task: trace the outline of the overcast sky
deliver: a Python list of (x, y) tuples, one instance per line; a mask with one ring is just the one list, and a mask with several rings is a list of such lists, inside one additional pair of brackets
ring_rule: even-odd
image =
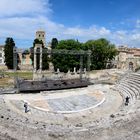
[(116, 45), (127, 45), (130, 47), (140, 47), (140, 0), (80, 0), (1, 0), (0, 3), (0, 44), (4, 44), (6, 37), (13, 37), (17, 47), (22, 48), (28, 48), (32, 46), (32, 43), (35, 38), (35, 33), (38, 29), (42, 29), (46, 31), (46, 41), (50, 42), (53, 37), (59, 38), (57, 40), (66, 39), (77, 39), (82, 42), (84, 42), (90, 39), (95, 39), (103, 37), (106, 38)]

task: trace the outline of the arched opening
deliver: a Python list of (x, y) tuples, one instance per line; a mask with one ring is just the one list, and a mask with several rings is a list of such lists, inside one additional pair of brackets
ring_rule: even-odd
[(133, 70), (133, 63), (131, 62), (129, 62), (129, 70)]

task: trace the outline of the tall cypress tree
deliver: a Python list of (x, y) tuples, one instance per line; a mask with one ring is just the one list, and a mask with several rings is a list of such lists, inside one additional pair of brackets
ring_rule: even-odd
[(51, 48), (54, 49), (57, 47), (58, 43), (58, 42), (57, 38), (53, 38), (51, 42)]
[(8, 68), (9, 69), (13, 69), (13, 49), (15, 46), (15, 44), (13, 38), (7, 38), (5, 42), (4, 52), (5, 56), (5, 64)]

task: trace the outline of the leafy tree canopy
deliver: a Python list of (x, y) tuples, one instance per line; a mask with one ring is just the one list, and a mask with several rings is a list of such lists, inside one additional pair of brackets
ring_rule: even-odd
[(61, 49), (74, 50), (80, 50), (81, 48), (81, 43), (72, 39), (68, 39), (70, 40), (63, 40), (59, 41), (57, 48), (57, 49)]
[[(52, 56), (52, 61), (54, 65), (55, 71), (58, 67), (60, 70), (60, 71), (67, 72), (69, 70), (71, 70), (71, 72), (74, 68), (75, 66), (78, 70), (79, 66), (79, 56), (77, 56), (66, 54), (56, 54)], [(75, 50), (80, 50), (81, 48), (81, 43), (80, 43), (77, 41), (71, 39), (69, 40), (63, 40), (59, 41), (58, 45), (57, 45), (56, 49), (60, 49)]]
[[(111, 61), (117, 55), (117, 51), (116, 47), (107, 40), (103, 38), (96, 40), (90, 40), (83, 44), (77, 41), (70, 39), (72, 40), (63, 40), (59, 42), (56, 48), (57, 49), (77, 50), (83, 49), (84, 50), (91, 50), (92, 54), (91, 55), (91, 69), (102, 69), (106, 68), (106, 66), (107, 62)], [(52, 58), (55, 70), (58, 68), (62, 71), (66, 72), (70, 69), (72, 71), (75, 66), (78, 70), (79, 68), (79, 58), (80, 60), (79, 56), (68, 55), (64, 54), (66, 55), (53, 55), (53, 58)], [(84, 57), (83, 66), (86, 67), (87, 65), (87, 57)]]
[(33, 46), (34, 48), (35, 46), (35, 44), (42, 44), (42, 45), (44, 49), (44, 44), (42, 40), (36, 39), (34, 39)]
[(112, 44), (107, 40), (103, 38), (96, 40), (90, 40), (86, 42), (83, 46), (84, 49), (86, 50), (90, 49), (92, 51), (91, 60), (91, 68), (94, 69), (102, 69), (106, 68), (106, 66), (107, 62), (112, 60), (117, 54), (117, 50), (115, 46), (115, 45)]

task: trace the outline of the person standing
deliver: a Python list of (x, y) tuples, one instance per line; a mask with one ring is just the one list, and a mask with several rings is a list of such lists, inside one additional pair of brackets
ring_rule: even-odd
[(26, 102), (24, 103), (25, 113), (29, 112), (28, 111), (28, 103)]
[(128, 105), (130, 97), (127, 96), (125, 99), (125, 105)]

